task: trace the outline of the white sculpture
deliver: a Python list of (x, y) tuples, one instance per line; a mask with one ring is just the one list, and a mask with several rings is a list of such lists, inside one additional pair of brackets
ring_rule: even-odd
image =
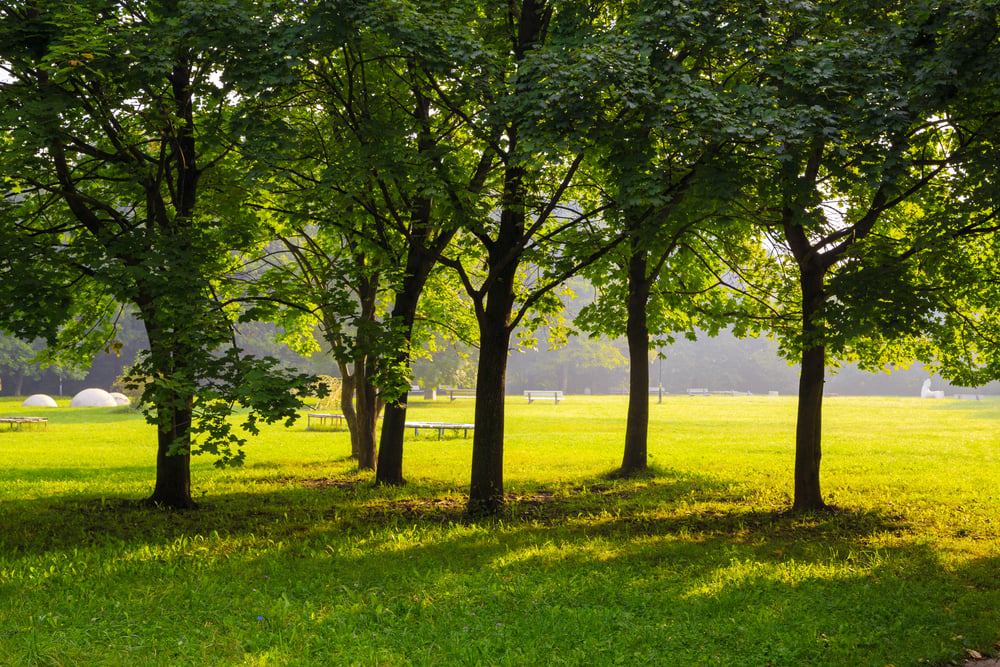
[(25, 407), (57, 407), (56, 401), (49, 396), (44, 394), (33, 394), (25, 399), (21, 405)]
[(926, 379), (923, 383), (921, 390), (921, 398), (931, 398), (935, 399), (944, 398), (945, 392), (942, 390), (931, 390), (931, 379)]
[(110, 394), (104, 390), (96, 388), (88, 388), (76, 394), (71, 401), (70, 407), (116, 407), (118, 404)]

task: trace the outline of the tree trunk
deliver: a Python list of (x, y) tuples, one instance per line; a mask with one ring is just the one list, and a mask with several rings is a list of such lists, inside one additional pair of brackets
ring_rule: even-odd
[(360, 446), (358, 434), (358, 420), (355, 408), (355, 374), (349, 372), (348, 364), (338, 364), (341, 372), (341, 395), (340, 402), (343, 415), (348, 428), (351, 441), (351, 451), (350, 458), (359, 459), (360, 455)]
[(368, 378), (369, 374), (367, 362), (355, 365), (357, 376), (355, 388), (357, 398), (356, 403), (358, 442), (358, 470), (375, 470), (377, 463), (377, 449), (376, 426), (379, 409), (378, 402), (377, 389)]
[(802, 294), (804, 347), (802, 351), (797, 416), (795, 470), (793, 510), (800, 511), (820, 509), (826, 507), (822, 497), (819, 478), (821, 457), (822, 409), (825, 378), (825, 346), (822, 339), (822, 328), (817, 319), (824, 297), (824, 274), (822, 270), (807, 265), (800, 268)]
[(630, 362), (629, 399), (623, 460), (619, 471), (620, 475), (630, 475), (647, 469), (649, 404), (648, 390), (649, 386), (649, 341), (647, 317), (647, 308), (650, 282), (647, 273), (646, 252), (633, 240), (628, 269), (629, 287), (626, 332)]
[[(382, 426), (375, 483), (382, 485), (401, 485), (405, 483), (402, 471), (403, 447), (407, 406), (407, 393), (403, 392), (397, 399), (387, 402)], [(396, 363), (409, 364), (409, 349), (416, 313), (417, 302), (427, 273), (418, 285), (413, 284), (409, 273), (404, 281), (403, 288), (397, 296), (392, 315), (392, 319), (400, 323), (406, 347), (396, 358)]]
[[(512, 250), (519, 247), (524, 231), (525, 220), (523, 182), (524, 170), (514, 165), (505, 171), (504, 202), (497, 239), (488, 252), (491, 283), (485, 296), (485, 306), (476, 311), (480, 333), (480, 354), (477, 373), (475, 419), (470, 491), (467, 512), (472, 517), (500, 517), (505, 511), (503, 472), (503, 458), (506, 373), (511, 332), (511, 315), (515, 298), (514, 291), (518, 262), (511, 258)], [(516, 144), (516, 131), (509, 132), (511, 146)]]
[[(454, 233), (444, 232), (426, 249), (422, 246), (428, 241), (433, 230), (431, 224), (431, 199), (424, 198), (419, 201), (412, 214), (415, 240), (411, 241), (407, 254), (407, 266), (402, 285), (396, 296), (391, 319), (399, 324), (404, 346), (394, 362), (409, 367), (410, 357), (410, 346), (419, 300), (427, 279), (441, 251)], [(387, 403), (382, 427), (375, 484), (401, 485), (405, 482), (402, 471), (403, 446), (407, 405), (407, 392)], [(428, 113), (422, 105), (422, 113)]]
[[(506, 324), (506, 318), (500, 321), (490, 318), (491, 326), (481, 327), (481, 343), (476, 390), (475, 425), (473, 444), (470, 490), (467, 511), (471, 517), (499, 517), (505, 512), (503, 470), (503, 455), (505, 408), (505, 387), (510, 331)], [(497, 317), (503, 313), (491, 313)]]
[[(157, 436), (156, 479), (152, 495), (144, 500), (144, 504), (180, 509), (197, 507), (191, 495), (191, 432), (194, 396), (181, 394), (174, 389), (158, 387), (153, 397), (156, 414)], [(170, 382), (179, 376), (183, 377), (188, 370), (181, 361), (197, 357), (179, 338), (176, 331), (169, 326), (161, 326), (161, 304), (155, 296), (144, 293), (137, 303), (147, 335), (152, 373)]]
[[(518, 122), (532, 122), (521, 117), (506, 125), (507, 149), (504, 169), (500, 218), (495, 240), (487, 244), (488, 277), (485, 294), (478, 297), (477, 316), (480, 333), (480, 355), (477, 374), (475, 420), (470, 490), (467, 511), (470, 517), (500, 517), (506, 510), (503, 479), (504, 405), (507, 363), (518, 267), (524, 254), (527, 197), (525, 189), (526, 162), (519, 141)], [(552, 9), (544, 0), (523, 0), (519, 5), (512, 1), (507, 7), (509, 24), (516, 27), (513, 43), (514, 56), (520, 65), (529, 50), (543, 42)]]
[[(187, 509), (197, 507), (191, 496), (190, 449), (190, 431), (192, 411), (189, 400), (186, 409), (170, 409), (170, 421), (158, 423), (158, 441), (156, 465), (156, 480), (153, 492), (144, 502), (146, 504), (177, 509)], [(176, 442), (180, 444), (180, 449), (174, 453), (170, 453)]]

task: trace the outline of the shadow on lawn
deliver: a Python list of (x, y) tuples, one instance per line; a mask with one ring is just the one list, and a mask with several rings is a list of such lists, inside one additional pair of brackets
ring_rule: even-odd
[[(9, 555), (75, 550), (104, 544), (121, 553), (145, 545), (168, 545), (193, 535), (247, 538), (232, 554), (200, 565), (198, 587), (239, 597), (250, 581), (305, 582), (300, 594), (315, 605), (400, 606), (395, 616), (407, 620), (415, 602), (440, 591), (454, 590), (459, 611), (473, 610), (496, 625), (538, 624), (554, 646), (568, 647), (600, 632), (615, 638), (607, 655), (594, 655), (594, 664), (612, 663), (629, 649), (662, 651), (675, 664), (843, 664), (845, 654), (856, 664), (938, 664), (960, 659), (966, 646), (985, 650), (994, 640), (1000, 595), (995, 576), (1000, 560), (991, 556), (948, 567), (939, 553), (922, 540), (903, 540), (885, 548), (875, 538), (887, 535), (906, 536), (910, 529), (899, 515), (876, 511), (833, 511), (801, 516), (749, 503), (738, 486), (665, 470), (655, 477), (617, 486), (601, 479), (585, 486), (529, 490), (511, 495), (512, 518), (495, 524), (464, 524), (464, 494), (420, 484), (406, 489), (376, 489), (355, 478), (271, 478), (267, 490), (214, 496), (200, 511), (177, 512), (142, 509), (117, 501), (90, 499), (22, 503), (18, 513), (0, 509), (1, 539)], [(146, 561), (108, 562), (111, 568), (136, 568), (130, 595), (137, 600), (159, 598), (197, 552), (182, 545)]]
[[(132, 544), (163, 544), (184, 536), (212, 534), (269, 536), (276, 540), (324, 537), (333, 540), (338, 530), (346, 534), (393, 529), (467, 524), (464, 493), (424, 484), (399, 488), (374, 488), (369, 480), (356, 477), (296, 477), (277, 475), (253, 481), (262, 490), (209, 496), (196, 511), (151, 510), (131, 501), (112, 498), (50, 498), (0, 507), (0, 543), (21, 554), (68, 549), (104, 541)], [(554, 488), (527, 488), (508, 494), (509, 515), (499, 525), (503, 530), (539, 535), (552, 531), (585, 531), (588, 535), (617, 540), (672, 536), (697, 544), (713, 539), (736, 544), (758, 543), (762, 553), (787, 550), (789, 544), (814, 542), (843, 544), (848, 549), (882, 532), (903, 533), (908, 529), (900, 515), (876, 511), (832, 511), (805, 515), (789, 514), (781, 508), (762, 508), (747, 501), (742, 487), (694, 474), (660, 469), (640, 479), (617, 483), (601, 477), (586, 484)]]

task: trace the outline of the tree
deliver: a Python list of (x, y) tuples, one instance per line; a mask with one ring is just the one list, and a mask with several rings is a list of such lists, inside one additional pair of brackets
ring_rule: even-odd
[[(376, 2), (322, 9), (310, 16), (314, 54), (304, 63), (297, 86), (279, 113), (279, 123), (293, 139), (289, 148), (265, 157), (280, 173), (269, 185), (267, 208), (276, 217), (275, 227), (293, 261), (272, 263), (285, 278), (268, 278), (254, 288), (262, 300), (272, 293), (287, 295), (278, 306), (288, 324), (290, 314), (316, 318), (338, 361), (345, 383), (343, 408), (361, 468), (377, 469), (376, 483), (402, 484), (402, 451), (411, 349), (420, 298), (437, 258), (458, 229), (448, 198), (481, 188), (489, 164), (459, 149), (468, 137), (461, 115), (442, 113), (439, 98), (447, 96), (451, 105), (470, 94), (454, 71), (451, 46), (460, 45), (459, 30), (448, 7), (425, 3), (416, 14)], [(376, 457), (376, 415), (387, 400), (381, 446)]]
[(578, 151), (560, 149), (535, 130), (544, 108), (542, 100), (555, 90), (547, 76), (559, 66), (552, 58), (570, 43), (580, 43), (590, 17), (577, 14), (579, 7), (567, 5), (560, 13), (546, 0), (528, 0), (508, 4), (504, 12), (483, 17), (474, 12), (467, 18), (476, 51), (488, 55), (484, 64), (468, 76), (489, 84), (481, 108), (470, 111), (450, 106), (449, 113), (461, 113), (475, 121), (475, 151), (499, 165), (474, 202), (459, 200), (456, 208), (463, 230), (442, 262), (456, 271), (471, 300), (479, 330), (480, 349), (477, 374), (475, 424), (468, 512), (471, 516), (498, 516), (505, 508), (503, 477), (504, 408), (507, 357), (513, 331), (521, 325), (537, 326), (561, 306), (551, 291), (577, 270), (577, 266), (563, 266), (553, 261), (574, 227), (593, 217), (585, 192), (577, 183), (584, 155)]
[(249, 3), (235, 2), (217, 6), (178, 0), (122, 4), (94, 0), (69, 4), (7, 3), (2, 10), (0, 107), (4, 132), (0, 155), (8, 187), (13, 191), (0, 210), (0, 262), (6, 274), (0, 290), (3, 326), (21, 335), (44, 337), (51, 346), (65, 349), (74, 342), (82, 358), (112, 339), (120, 304), (133, 304), (145, 327), (150, 347), (138, 370), (153, 379), (144, 393), (158, 432), (155, 487), (147, 502), (173, 507), (191, 507), (190, 456), (193, 450), (220, 454), (222, 463), (242, 461), (244, 440), (226, 419), (233, 401), (251, 406), (243, 427), (254, 433), (258, 421), (294, 417), (298, 402), (288, 390), (305, 385), (306, 377), (294, 375), (272, 385), (268, 380), (274, 361), (245, 359), (231, 345), (231, 316), (221, 307), (222, 279), (234, 269), (231, 251), (252, 242), (257, 223), (239, 207), (246, 185), (234, 167), (229, 121), (254, 107), (256, 95), (238, 89), (237, 82), (279, 82), (288, 48), (271, 32), (278, 20)]
[(583, 50), (611, 53), (619, 65), (617, 75), (602, 88), (588, 88), (593, 72), (567, 68), (555, 88), (566, 92), (548, 99), (553, 114), (562, 116), (579, 103), (572, 100), (583, 88), (592, 106), (585, 123), (555, 122), (554, 128), (570, 127), (578, 139), (596, 147), (603, 196), (608, 202), (604, 223), (626, 240), (586, 272), (601, 294), (578, 321), (589, 331), (627, 337), (630, 361), (628, 414), (621, 474), (632, 474), (647, 469), (649, 352), (670, 342), (675, 331), (692, 333), (700, 318), (703, 329), (714, 329), (724, 322), (721, 292), (713, 290), (726, 266), (716, 256), (727, 256), (730, 263), (738, 260), (739, 239), (749, 236), (748, 227), (722, 217), (732, 185), (724, 163), (734, 139), (719, 128), (733, 126), (734, 105), (725, 95), (743, 67), (748, 33), (748, 20), (738, 20), (732, 6), (710, 3), (686, 5), (650, 3), (624, 11), (595, 44)]
[[(754, 194), (762, 204), (755, 214), (768, 231), (775, 252), (772, 263), (749, 281), (761, 286), (778, 277), (775, 326), (786, 354), (801, 360), (797, 419), (794, 510), (824, 508), (820, 484), (823, 384), (829, 359), (851, 358), (867, 350), (869, 366), (912, 352), (898, 345), (868, 346), (870, 338), (901, 343), (927, 327), (936, 299), (905, 281), (898, 244), (899, 222), (909, 216), (908, 203), (939, 185), (957, 165), (975, 137), (953, 132), (947, 116), (948, 103), (969, 77), (955, 74), (967, 71), (971, 52), (963, 40), (980, 43), (983, 22), (962, 18), (946, 33), (940, 29), (948, 10), (932, 11), (918, 3), (880, 6), (846, 3), (776, 14), (769, 53), (761, 55), (760, 85), (774, 96), (768, 105), (769, 133), (753, 160), (759, 176)], [(911, 228), (910, 233), (929, 241), (924, 229)], [(884, 307), (888, 302), (906, 306), (896, 312)], [(908, 299), (898, 300), (893, 294), (907, 293)]]

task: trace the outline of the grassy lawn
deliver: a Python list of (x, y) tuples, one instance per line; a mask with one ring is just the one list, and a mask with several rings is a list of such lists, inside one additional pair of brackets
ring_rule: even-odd
[[(500, 524), (469, 524), (462, 518), (472, 440), (425, 431), (407, 436), (404, 469), (410, 483), (402, 489), (375, 489), (352, 469), (347, 432), (271, 426), (252, 442), (244, 469), (216, 470), (207, 459), (196, 459), (193, 477), (202, 508), (192, 512), (145, 511), (122, 502), (151, 492), (155, 433), (136, 413), (121, 409), (21, 409), (19, 399), (0, 399), (0, 415), (48, 416), (45, 431), (0, 432), (0, 665), (898, 665), (941, 665), (966, 659), (969, 649), (996, 654), (1000, 626), (1000, 402), (841, 397), (827, 399), (825, 416), (824, 493), (838, 510), (810, 516), (788, 516), (793, 459), (794, 398), (669, 396), (651, 406), (651, 476), (626, 482), (608, 477), (621, 458), (626, 398), (573, 396), (558, 405), (508, 399), (506, 474), (513, 516)], [(412, 402), (411, 420), (472, 421), (473, 401)]]

